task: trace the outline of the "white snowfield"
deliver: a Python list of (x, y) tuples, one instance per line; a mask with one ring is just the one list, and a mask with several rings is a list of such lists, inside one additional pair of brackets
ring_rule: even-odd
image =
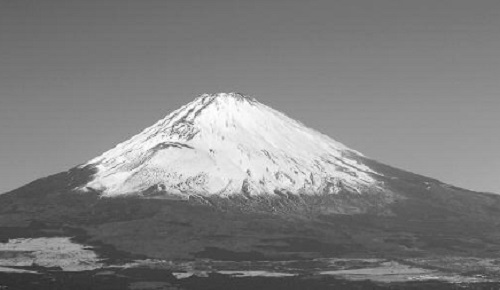
[(235, 93), (203, 94), (192, 102), (177, 110), (144, 131), (83, 165), (94, 165), (98, 170), (92, 181), (82, 188), (102, 191), (104, 196), (139, 193), (149, 189), (182, 196), (197, 195), (217, 195), (226, 196), (236, 194), (256, 195), (273, 194), (277, 190), (294, 194), (317, 194), (321, 192), (336, 193), (343, 187), (356, 192), (368, 187), (378, 187), (377, 182), (372, 176), (375, 172), (352, 158), (361, 154), (326, 136), (251, 98)]

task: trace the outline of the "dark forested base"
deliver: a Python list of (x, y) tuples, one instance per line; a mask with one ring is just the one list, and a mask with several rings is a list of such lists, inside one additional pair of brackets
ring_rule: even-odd
[(77, 272), (63, 272), (57, 271), (47, 272), (43, 275), (27, 274), (12, 274), (0, 273), (0, 289), (17, 290), (107, 290), (139, 289), (148, 290), (156, 289), (169, 290), (252, 290), (256, 289), (267, 290), (287, 290), (322, 289), (349, 290), (364, 289), (379, 290), (414, 289), (441, 290), (470, 289), (474, 290), (499, 289), (500, 283), (466, 283), (454, 284), (437, 281), (392, 283), (378, 283), (367, 281), (348, 281), (331, 277), (305, 276), (281, 278), (250, 277), (244, 278), (234, 278), (223, 275), (215, 274), (205, 277), (196, 277), (179, 280), (167, 272), (161, 271), (138, 269), (129, 269), (127, 270), (117, 270), (113, 272), (101, 273), (97, 271)]

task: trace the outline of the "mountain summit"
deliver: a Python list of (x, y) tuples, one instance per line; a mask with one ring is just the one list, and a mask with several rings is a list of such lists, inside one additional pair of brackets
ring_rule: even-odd
[(343, 189), (359, 192), (367, 188), (376, 188), (380, 185), (372, 176), (378, 173), (356, 160), (363, 155), (324, 135), (249, 97), (236, 93), (203, 94), (192, 102), (173, 112), (139, 134), (83, 165), (97, 167), (97, 172), (89, 183), (83, 186), (84, 190), (97, 190), (107, 196), (148, 192), (162, 193), (184, 197), (191, 195), (216, 195), (225, 196), (237, 194), (254, 195), (274, 195), (276, 191), (297, 194), (335, 193)]

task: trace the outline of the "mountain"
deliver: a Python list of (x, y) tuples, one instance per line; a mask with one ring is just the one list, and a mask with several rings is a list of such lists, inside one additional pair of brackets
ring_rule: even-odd
[(123, 143), (95, 158), (68, 171), (37, 180), (25, 186), (0, 196), (0, 225), (9, 238), (28, 232), (40, 236), (56, 231), (68, 233), (81, 241), (105, 246), (118, 256), (172, 259), (190, 259), (201, 258), (243, 260), (296, 259), (350, 256), (385, 256), (402, 257), (448, 255), (494, 257), (500, 254), (500, 196), (474, 192), (452, 186), (433, 179), (394, 168), (373, 160), (253, 99), (236, 93), (203, 95)]

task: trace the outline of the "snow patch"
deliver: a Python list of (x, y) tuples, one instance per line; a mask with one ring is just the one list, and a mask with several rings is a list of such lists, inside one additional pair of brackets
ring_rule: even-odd
[(67, 237), (53, 237), (49, 238), (27, 238), (11, 239), (6, 243), (0, 243), (0, 254), (2, 254), (2, 259), (0, 259), (0, 267), (27, 267), (36, 265), (44, 267), (59, 267), (66, 271), (83, 271), (96, 269), (102, 267), (96, 254), (92, 251), (79, 244), (74, 243)]

